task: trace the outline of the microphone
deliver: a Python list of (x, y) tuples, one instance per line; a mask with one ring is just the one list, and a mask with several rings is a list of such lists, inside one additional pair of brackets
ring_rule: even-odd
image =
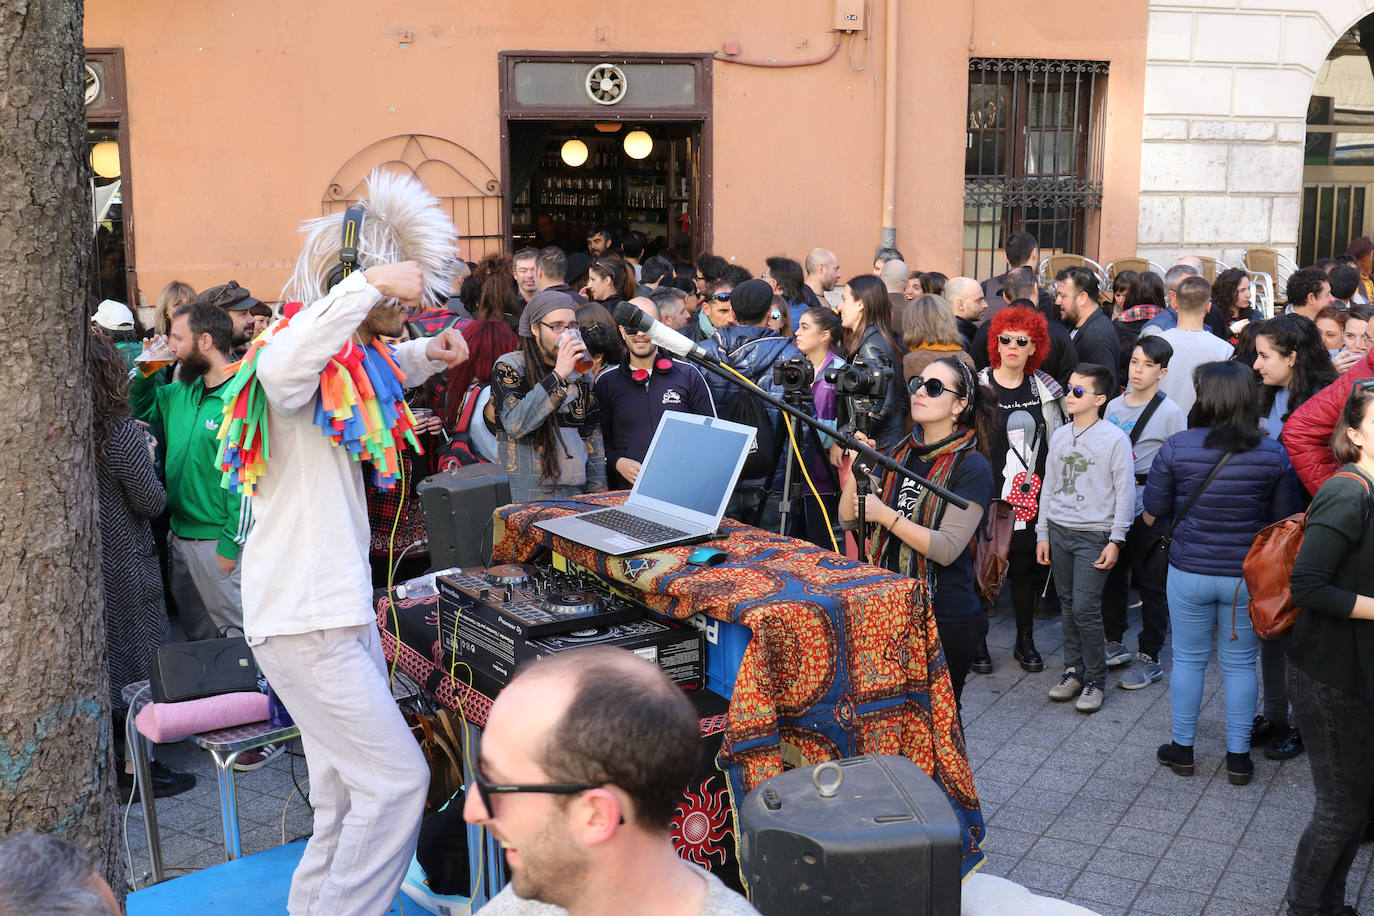
[(622, 301), (616, 305), (613, 316), (617, 324), (632, 330), (646, 333), (656, 345), (677, 356), (690, 357), (719, 364), (719, 359), (706, 352), (689, 338), (681, 333), (650, 317), (645, 313), (627, 301)]

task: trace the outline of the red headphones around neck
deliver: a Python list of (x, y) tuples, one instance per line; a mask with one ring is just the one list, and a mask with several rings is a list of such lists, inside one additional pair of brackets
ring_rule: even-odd
[[(653, 368), (654, 373), (662, 375), (670, 371), (673, 366), (673, 361), (666, 357), (660, 357), (654, 361)], [(632, 370), (631, 375), (633, 381), (638, 384), (643, 385), (647, 385), (650, 377), (650, 371), (643, 369), (637, 368)]]

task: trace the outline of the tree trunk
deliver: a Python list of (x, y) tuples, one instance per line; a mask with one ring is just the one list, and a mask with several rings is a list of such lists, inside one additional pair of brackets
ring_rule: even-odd
[(83, 4), (78, 0), (0, 0), (0, 339), (0, 478), (5, 486), (0, 515), (0, 835), (28, 829), (65, 838), (82, 849), (119, 894), (123, 887), (112, 749), (87, 340), (90, 313), (86, 298), (92, 234), (83, 106)]

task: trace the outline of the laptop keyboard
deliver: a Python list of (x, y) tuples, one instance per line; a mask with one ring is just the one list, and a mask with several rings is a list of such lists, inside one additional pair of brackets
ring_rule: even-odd
[(645, 543), (651, 543), (689, 537), (689, 533), (637, 517), (618, 509), (610, 509), (581, 515), (581, 519), (611, 530), (634, 538)]

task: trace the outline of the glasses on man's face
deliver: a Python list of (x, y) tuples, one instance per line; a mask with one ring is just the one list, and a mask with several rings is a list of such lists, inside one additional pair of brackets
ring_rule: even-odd
[(907, 383), (908, 394), (915, 396), (922, 388), (930, 398), (937, 398), (948, 392), (953, 392), (953, 388), (937, 378), (924, 378), (920, 376), (913, 376)]
[[(607, 783), (547, 783), (525, 784), (495, 784), (487, 782), (480, 774), (474, 773), (472, 780), (484, 809), (489, 817), (494, 818), (495, 814), (492, 797), (501, 794), (546, 794), (572, 796), (590, 790), (604, 787)], [(626, 823), (622, 814), (620, 824)]]
[(1066, 391), (1068, 395), (1077, 398), (1085, 397), (1088, 393), (1086, 389), (1082, 386), (1069, 386)]
[(570, 328), (576, 327), (576, 322), (561, 322), (549, 323), (541, 320), (536, 322), (556, 334), (560, 334)]
[(1014, 338), (1011, 335), (998, 335), (998, 342), (1004, 346), (1010, 346), (1014, 343), (1017, 347), (1024, 348), (1031, 342), (1029, 338), (1025, 336), (1018, 336)]
[(731, 297), (731, 292), (719, 292), (710, 297), (711, 298), (716, 301), (729, 301)]

